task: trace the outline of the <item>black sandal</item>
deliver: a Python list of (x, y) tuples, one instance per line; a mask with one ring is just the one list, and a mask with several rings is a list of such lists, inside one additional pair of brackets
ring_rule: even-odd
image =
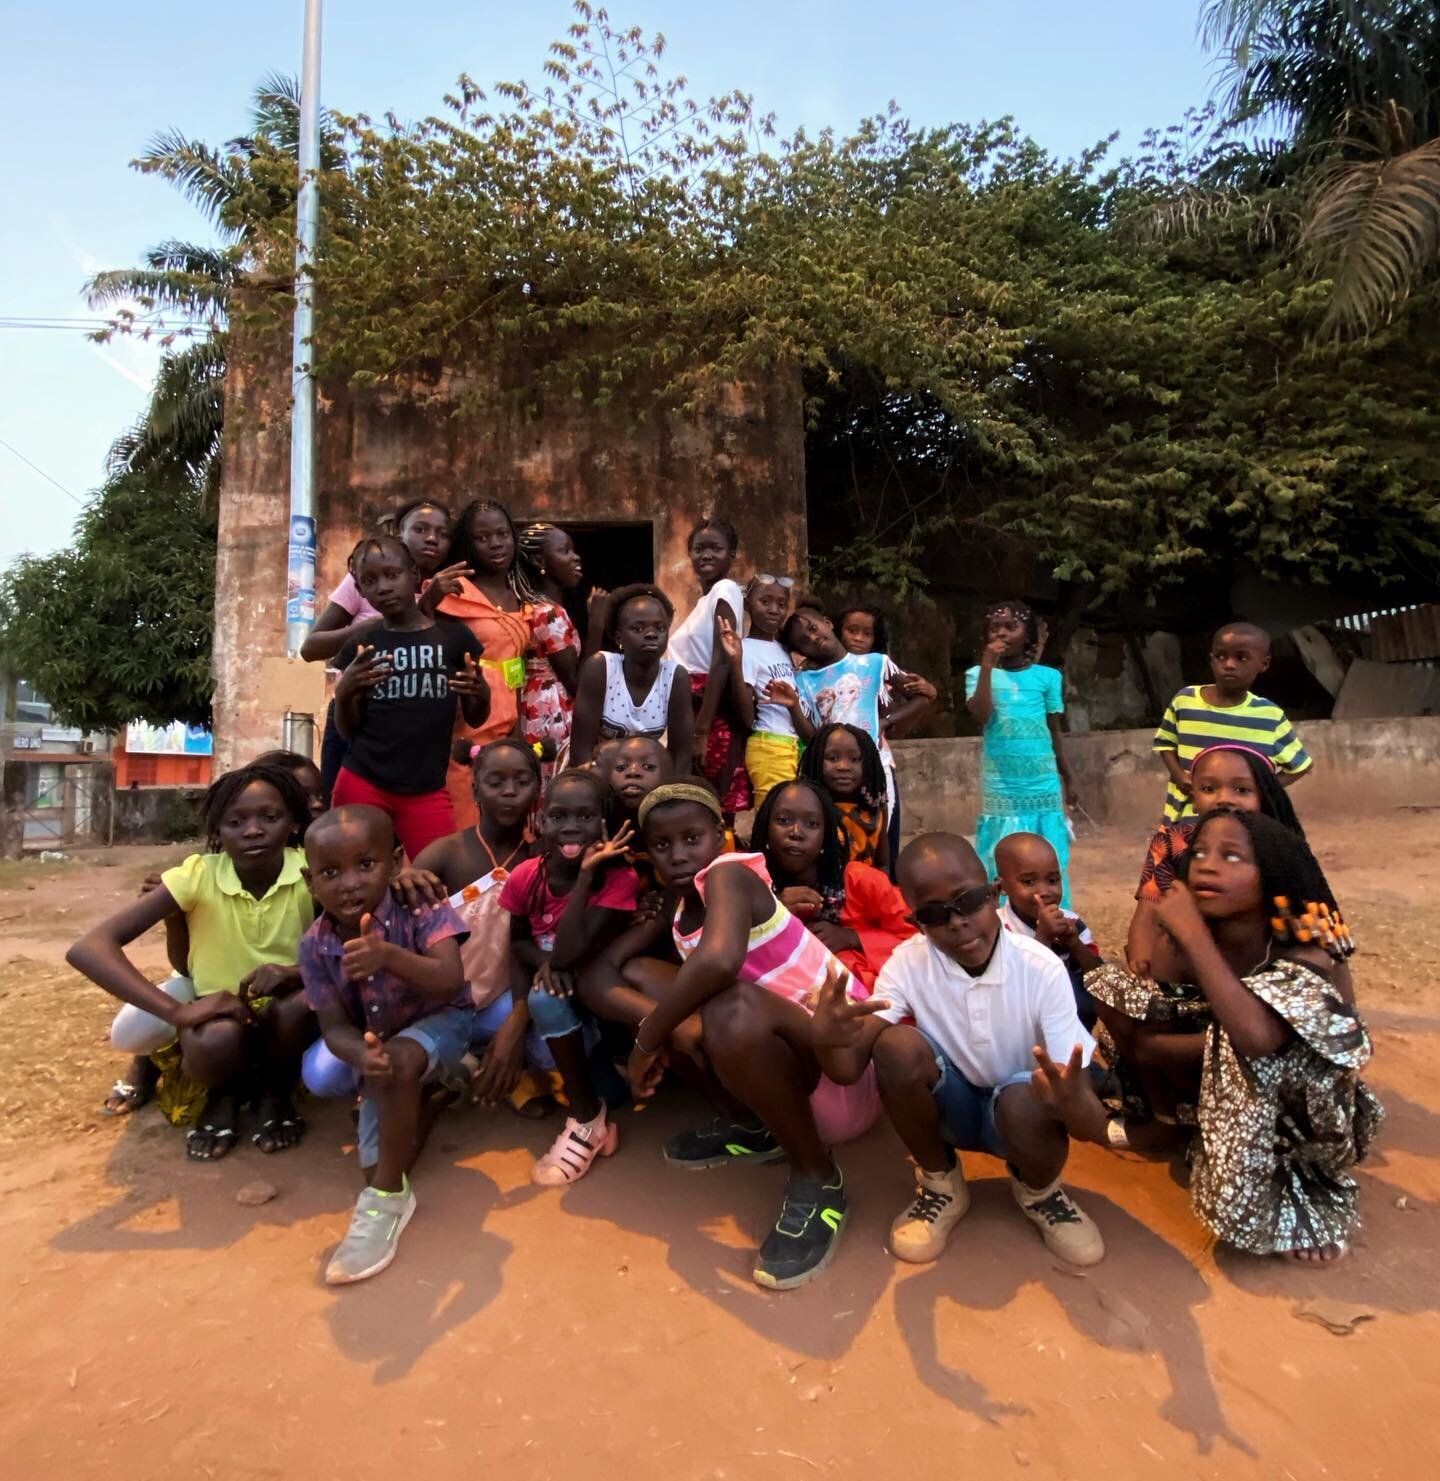
[[(207, 1162), (223, 1160), (234, 1147), (236, 1134), (235, 1127), (218, 1127), (211, 1123), (204, 1123), (186, 1132), (187, 1156), (190, 1160)], [(210, 1139), (208, 1150), (202, 1150), (197, 1140), (202, 1137)]]

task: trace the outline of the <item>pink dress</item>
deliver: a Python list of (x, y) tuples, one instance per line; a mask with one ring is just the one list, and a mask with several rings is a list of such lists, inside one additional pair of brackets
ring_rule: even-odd
[[(839, 961), (777, 898), (773, 915), (751, 929), (739, 980), (754, 984), (813, 1012), (814, 1000), (832, 967), (843, 970)], [(851, 1140), (863, 1134), (876, 1120), (881, 1110), (873, 1063), (855, 1085), (840, 1086), (823, 1075), (809, 1100), (821, 1138), (831, 1145)], [(716, 867), (739, 865), (750, 870), (769, 888), (773, 886), (762, 855), (755, 853), (723, 854), (695, 876), (695, 889), (704, 903), (707, 878)], [(682, 906), (678, 907), (672, 926), (673, 939), (683, 962), (700, 944), (705, 927), (683, 934), (678, 926)]]

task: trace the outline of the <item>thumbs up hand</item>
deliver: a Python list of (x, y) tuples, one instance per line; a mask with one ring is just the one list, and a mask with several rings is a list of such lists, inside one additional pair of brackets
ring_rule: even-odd
[(361, 916), (359, 928), (361, 934), (343, 944), (343, 963), (347, 980), (360, 981), (383, 969), (388, 962), (391, 946), (385, 939), (378, 924), (369, 912)]
[(364, 1037), (364, 1058), (362, 1070), (367, 1081), (379, 1083), (390, 1083), (393, 1079), (393, 1067), (385, 1045), (374, 1032), (365, 1032)]

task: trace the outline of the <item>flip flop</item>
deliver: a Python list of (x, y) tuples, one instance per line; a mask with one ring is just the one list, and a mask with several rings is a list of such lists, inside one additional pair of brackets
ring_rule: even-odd
[[(187, 1157), (191, 1160), (206, 1162), (223, 1160), (233, 1148), (236, 1134), (234, 1127), (217, 1127), (209, 1123), (205, 1123), (188, 1131), (186, 1136), (187, 1148)], [(202, 1136), (214, 1138), (215, 1143), (211, 1150), (207, 1152), (198, 1150), (195, 1140)]]
[[(252, 1143), (265, 1155), (271, 1155), (294, 1148), (302, 1140), (307, 1125), (302, 1117), (292, 1117), (272, 1118), (264, 1121), (252, 1135)], [(296, 1130), (296, 1135), (288, 1141), (277, 1142), (267, 1147), (261, 1145), (262, 1138), (269, 1136), (273, 1137), (276, 1130)]]
[(116, 1080), (101, 1107), (102, 1113), (114, 1117), (126, 1117), (146, 1105), (153, 1099), (153, 1091), (135, 1085), (125, 1080)]

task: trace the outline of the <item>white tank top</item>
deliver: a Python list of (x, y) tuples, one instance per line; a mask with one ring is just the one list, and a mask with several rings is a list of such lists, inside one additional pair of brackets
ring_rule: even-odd
[(662, 658), (654, 684), (640, 705), (634, 703), (624, 677), (622, 655), (605, 650), (606, 681), (601, 734), (606, 739), (638, 735), (660, 739), (667, 729), (669, 704), (677, 662), (668, 658)]

